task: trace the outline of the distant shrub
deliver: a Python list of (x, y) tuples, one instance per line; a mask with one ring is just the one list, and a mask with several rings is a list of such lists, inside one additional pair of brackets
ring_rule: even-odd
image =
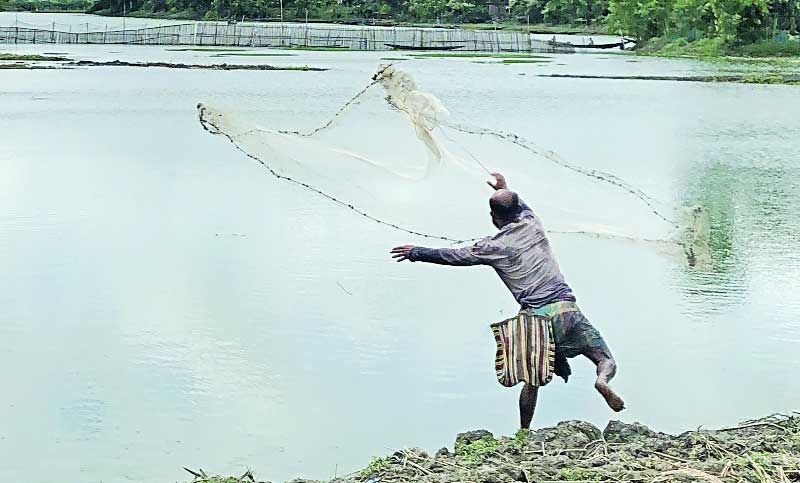
[(742, 55), (755, 57), (790, 56), (800, 56), (800, 41), (788, 39), (783, 41), (770, 40), (768, 41), (761, 41), (753, 44), (741, 46), (735, 49), (735, 53)]

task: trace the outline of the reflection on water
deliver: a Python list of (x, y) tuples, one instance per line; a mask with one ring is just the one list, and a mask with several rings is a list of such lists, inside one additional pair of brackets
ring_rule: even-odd
[[(763, 262), (772, 267), (767, 270), (777, 272), (782, 271), (781, 263), (793, 263), (799, 244), (796, 216), (800, 207), (800, 193), (794, 180), (798, 174), (798, 168), (786, 162), (791, 158), (771, 157), (766, 152), (755, 167), (736, 157), (719, 159), (717, 153), (709, 152), (703, 163), (698, 165), (687, 180), (688, 203), (703, 207), (709, 219), (710, 236), (708, 240), (713, 259), (708, 266), (686, 271), (690, 281), (686, 287), (688, 293), (713, 300), (716, 307), (725, 303), (738, 303), (747, 289), (755, 263)], [(729, 132), (721, 134), (715, 141), (723, 146), (739, 136)], [(751, 133), (748, 139), (757, 139), (757, 134)], [(695, 300), (706, 300), (698, 296)]]
[[(129, 69), (5, 72), (0, 93), (0, 340), (5, 392), (0, 407), (0, 481), (128, 481), (159, 482), (185, 479), (181, 465), (236, 475), (251, 466), (261, 479), (325, 478), (357, 469), (392, 448), (413, 445), (432, 450), (452, 442), (455, 432), (483, 427), (502, 434), (515, 431), (517, 392), (500, 388), (493, 373), (494, 343), (487, 325), (516, 311), (514, 302), (491, 271), (391, 263), (386, 254), (392, 245), (422, 242), (385, 229), (262, 173), (262, 169), (198, 126), (194, 111), (198, 100), (236, 107), (266, 125), (292, 129), (317, 125), (363, 86), (380, 61), (380, 54), (308, 52), (268, 62), (333, 66), (327, 73), (134, 70)], [(602, 426), (611, 418), (643, 422), (665, 431), (732, 424), (741, 419), (793, 408), (799, 391), (797, 343), (800, 339), (800, 243), (796, 213), (800, 205), (795, 162), (798, 143), (797, 93), (792, 87), (534, 78), (533, 72), (690, 72), (715, 68), (653, 58), (637, 63), (573, 55), (545, 65), (490, 65), (455, 59), (410, 59), (403, 64), (460, 119), (515, 132), (585, 167), (616, 173), (668, 205), (704, 206), (711, 220), (712, 265), (694, 267), (647, 244), (553, 234), (553, 245), (582, 308), (604, 334), (621, 366), (614, 382), (630, 408), (612, 415), (592, 389), (593, 369), (587, 361), (575, 360), (569, 385), (554, 382), (543, 391), (535, 422), (540, 427), (564, 419), (585, 419)], [(214, 62), (209, 54), (133, 46), (118, 55), (101, 46), (63, 46), (78, 58)], [(568, 178), (532, 162), (530, 176), (569, 193)], [(478, 236), (492, 233), (488, 218), (464, 229)], [(598, 210), (617, 208), (599, 195), (584, 201)], [(537, 189), (522, 193), (537, 210)], [(52, 47), (28, 46), (14, 49), (46, 52)], [(30, 475), (45, 460), (51, 471)]]

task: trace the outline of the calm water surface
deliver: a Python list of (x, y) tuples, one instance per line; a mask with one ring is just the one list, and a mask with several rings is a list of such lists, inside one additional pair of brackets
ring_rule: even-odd
[[(297, 476), (324, 478), (353, 471), (393, 448), (412, 445), (432, 450), (452, 443), (456, 432), (481, 427), (503, 435), (515, 431), (517, 391), (500, 388), (493, 375), (493, 342), (486, 324), (515, 311), (515, 303), (490, 270), (394, 264), (386, 257), (389, 246), (418, 240), (384, 229), (270, 177), (220, 139), (205, 134), (195, 119), (198, 100), (236, 107), (270, 125), (289, 128), (315, 126), (364, 85), (385, 54), (305, 52), (294, 57), (228, 58), (224, 61), (317, 65), (332, 68), (325, 73), (188, 71), (120, 68), (1, 72), (0, 83), (0, 363), (4, 382), (0, 408), (0, 481), (160, 482), (186, 479), (181, 465), (218, 473), (240, 473), (252, 467), (261, 478), (279, 481)], [(576, 359), (571, 383), (553, 382), (542, 395), (534, 424), (544, 426), (565, 419), (640, 421), (665, 432), (733, 424), (741, 419), (798, 408), (800, 320), (800, 166), (800, 90), (782, 86), (534, 78), (533, 73), (707, 73), (723, 69), (689, 62), (604, 55), (557, 56), (551, 64), (485, 65), (461, 59), (406, 60), (402, 65), (461, 118), (518, 132), (585, 166), (615, 172), (664, 201), (705, 205), (712, 220), (713, 266), (697, 269), (641, 243), (553, 235), (561, 265), (585, 312), (603, 332), (621, 365), (615, 384), (630, 408), (619, 415), (611, 413), (593, 390), (593, 371), (589, 363)], [(73, 46), (0, 46), (0, 52), (65, 52), (76, 58), (220, 62), (205, 52), (176, 52), (157, 47)], [(476, 235), (491, 233), (488, 222), (473, 228)]]

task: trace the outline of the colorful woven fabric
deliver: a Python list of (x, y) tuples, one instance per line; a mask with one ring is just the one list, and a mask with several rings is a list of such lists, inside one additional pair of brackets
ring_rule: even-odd
[(576, 302), (572, 301), (558, 301), (544, 306), (537, 309), (526, 309), (537, 315), (548, 317), (552, 317), (571, 312), (579, 312), (579, 310)]
[(491, 325), (497, 346), (495, 366), (498, 380), (503, 386), (510, 387), (524, 381), (535, 386), (544, 386), (552, 380), (555, 362), (555, 347), (551, 322), (549, 318), (534, 314), (528, 311), (521, 311), (517, 316)]

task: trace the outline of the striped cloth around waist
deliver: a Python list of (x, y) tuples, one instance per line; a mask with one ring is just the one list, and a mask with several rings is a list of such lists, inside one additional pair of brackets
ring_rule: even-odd
[(554, 372), (555, 360), (555, 347), (551, 321), (548, 316), (531, 313), (527, 310), (522, 310), (517, 316), (490, 325), (497, 347), (495, 363), (496, 374), (499, 382), (504, 386), (511, 387), (523, 381), (535, 386), (544, 386), (552, 380)]

